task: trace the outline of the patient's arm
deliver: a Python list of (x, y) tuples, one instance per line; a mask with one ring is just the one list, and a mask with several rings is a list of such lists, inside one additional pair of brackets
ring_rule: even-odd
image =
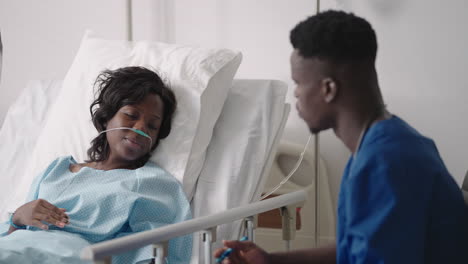
[(9, 229), (7, 234), (11, 234), (13, 232), (17, 230), (16, 228), (10, 225)]
[(215, 252), (215, 257), (218, 258), (227, 247), (234, 249), (233, 253), (229, 257), (224, 263), (235, 264), (285, 264), (314, 263), (328, 264), (329, 263), (336, 263), (336, 245), (334, 244), (324, 247), (319, 248), (298, 250), (289, 252), (268, 253), (253, 243), (251, 242), (225, 241), (225, 248), (219, 249)]
[[(12, 221), (14, 225), (21, 226), (34, 226), (45, 230), (49, 229), (47, 225), (42, 222), (45, 222), (63, 228), (68, 222), (68, 216), (63, 208), (59, 208), (53, 205), (45, 200), (41, 199), (38, 199), (27, 203), (18, 208), (15, 212)], [(12, 226), (11, 225), (8, 234), (9, 234), (17, 229)]]

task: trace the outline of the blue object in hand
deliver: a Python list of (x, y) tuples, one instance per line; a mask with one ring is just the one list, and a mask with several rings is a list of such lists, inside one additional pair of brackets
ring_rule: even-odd
[[(231, 254), (233, 250), (232, 248), (229, 248), (227, 249), (222, 253), (220, 257), (216, 259), (216, 263), (220, 263)], [(243, 237), (238, 241), (247, 241), (249, 237), (245, 236)]]

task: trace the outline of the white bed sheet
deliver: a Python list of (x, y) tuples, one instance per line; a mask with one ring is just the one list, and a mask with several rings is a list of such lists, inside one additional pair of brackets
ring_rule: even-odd
[(12, 104), (7, 113), (0, 133), (0, 138), (2, 138), (2, 146), (0, 149), (0, 173), (1, 177), (0, 190), (0, 220), (3, 221), (8, 217), (8, 211), (13, 211), (18, 206), (12, 203), (3, 195), (11, 194), (11, 188), (20, 185), (21, 191), (25, 193), (29, 190), (29, 186), (22, 186), (20, 179), (17, 175), (22, 175), (25, 171), (25, 163), (32, 159), (32, 150), (36, 144), (36, 140), (41, 130), (48, 115), (48, 110), (50, 106), (54, 101), (62, 85), (62, 81), (40, 80), (37, 80), (29, 82), (16, 101)]

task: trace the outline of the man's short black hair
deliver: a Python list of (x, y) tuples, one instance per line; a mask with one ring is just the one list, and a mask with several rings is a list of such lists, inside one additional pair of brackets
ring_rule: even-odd
[(377, 49), (377, 44), (376, 35), (369, 22), (362, 18), (358, 17), (351, 13), (340, 11), (329, 10), (310, 17), (296, 25), (290, 34), (290, 41), (294, 48), (297, 49), (300, 55), (305, 58), (310, 58), (315, 57), (338, 63), (369, 60), (375, 61)]

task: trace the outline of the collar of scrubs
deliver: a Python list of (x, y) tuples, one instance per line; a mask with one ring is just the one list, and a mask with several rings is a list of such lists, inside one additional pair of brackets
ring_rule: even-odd
[(353, 159), (356, 159), (358, 153), (361, 147), (362, 141), (367, 131), (371, 126), (378, 118), (382, 116), (387, 117), (387, 114), (388, 112), (384, 107), (383, 111), (378, 111), (378, 113), (374, 116), (372, 118), (368, 119), (364, 125), (362, 131), (361, 129), (360, 135), (357, 142), (357, 146), (356, 150), (353, 155)]

